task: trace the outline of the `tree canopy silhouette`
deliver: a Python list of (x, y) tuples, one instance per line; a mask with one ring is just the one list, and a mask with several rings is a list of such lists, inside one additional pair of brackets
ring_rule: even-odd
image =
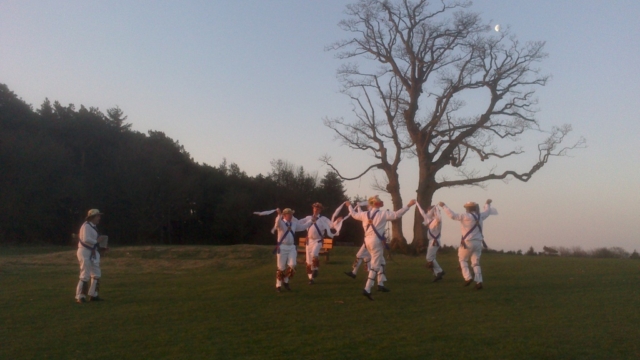
[(131, 125), (119, 106), (108, 109), (106, 115), (96, 108), (65, 106), (47, 99), (35, 111), (4, 84), (0, 84), (0, 215), (0, 240), (4, 243), (32, 243), (67, 244), (80, 226), (88, 209), (97, 208), (105, 213), (100, 226), (114, 244), (126, 245), (143, 244), (232, 244), (244, 243), (269, 244), (275, 241), (270, 231), (274, 217), (257, 217), (251, 212), (279, 207), (291, 207), (303, 214), (311, 211), (311, 203), (319, 201), (332, 209), (346, 200), (341, 180), (332, 171), (320, 178), (282, 160), (273, 160), (272, 171), (269, 175), (248, 176), (237, 165), (224, 162), (218, 166), (196, 163), (182, 144), (160, 131), (149, 130), (146, 134), (131, 130)]

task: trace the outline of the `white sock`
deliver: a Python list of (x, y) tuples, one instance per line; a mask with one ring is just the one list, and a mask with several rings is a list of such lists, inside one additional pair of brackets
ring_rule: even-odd
[(375, 282), (376, 276), (377, 278), (377, 274), (375, 271), (371, 270), (369, 272), (367, 281), (365, 286), (365, 290), (370, 293), (373, 286)]
[(363, 259), (359, 258), (357, 258), (355, 265), (354, 264), (352, 272), (354, 275), (358, 273), (357, 272), (359, 268), (363, 261)]
[(88, 296), (96, 297), (98, 296), (97, 285), (98, 287), (99, 277), (98, 279), (94, 278), (91, 278), (91, 283), (88, 294), (90, 295)]

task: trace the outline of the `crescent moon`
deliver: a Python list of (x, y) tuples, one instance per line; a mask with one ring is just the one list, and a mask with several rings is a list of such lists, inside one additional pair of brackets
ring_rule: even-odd
[(498, 23), (494, 28), (496, 32), (499, 32), (500, 30), (500, 26)]

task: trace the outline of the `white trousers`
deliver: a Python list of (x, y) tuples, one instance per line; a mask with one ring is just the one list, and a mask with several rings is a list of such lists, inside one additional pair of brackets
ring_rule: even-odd
[[(280, 251), (277, 255), (277, 267), (278, 271), (286, 271), (288, 266), (292, 269), (295, 269), (296, 264), (297, 250), (295, 245), (280, 245)], [(282, 281), (277, 278), (276, 281), (276, 287), (282, 286)], [(287, 283), (289, 282), (289, 276), (284, 276), (284, 282)]]
[(311, 280), (314, 278), (314, 274), (319, 268), (319, 254), (322, 248), (323, 244), (320, 240), (308, 239), (308, 241), (305, 249), (306, 251), (306, 256), (307, 274), (309, 279)]
[(95, 252), (95, 259), (90, 259), (92, 252), (91, 250), (80, 246), (77, 251), (77, 256), (80, 267), (79, 281), (76, 290), (76, 299), (86, 298), (82, 291), (85, 283), (87, 283), (91, 278), (91, 282), (88, 294), (90, 296), (97, 297), (98, 293), (97, 289), (99, 280), (101, 276), (100, 261), (100, 255), (98, 251)]
[(426, 255), (426, 260), (427, 262), (431, 262), (433, 265), (433, 269), (434, 275), (438, 275), (438, 273), (442, 272), (442, 268), (441, 268), (436, 260), (437, 251), (439, 250), (440, 246), (434, 246), (433, 244), (433, 240), (430, 240), (429, 243)]
[(384, 243), (376, 237), (369, 237), (365, 238), (365, 242), (366, 248), (370, 254), (371, 258), (370, 265), (371, 269), (377, 271), (383, 266), (387, 264), (384, 258)]
[(318, 269), (319, 268), (313, 265), (313, 260), (314, 258), (318, 258), (320, 250), (322, 249), (323, 244), (316, 240), (308, 240), (308, 242), (306, 246), (306, 264), (311, 266), (313, 271)]
[(369, 270), (369, 274), (365, 288), (366, 292), (371, 292), (371, 289), (377, 279), (378, 285), (382, 286), (387, 279), (385, 273), (386, 260), (384, 258), (384, 243), (376, 237), (365, 238), (365, 244), (368, 251), (371, 255), (371, 258)]
[(474, 280), (477, 284), (483, 282), (482, 274), (480, 264), (480, 259), (482, 251), (482, 240), (465, 240), (466, 248), (460, 246), (458, 249), (458, 255), (459, 261), (464, 279), (467, 281), (472, 279), (469, 269), (469, 260), (471, 260), (471, 266), (473, 267), (474, 275)]
[(355, 276), (356, 275), (359, 268), (363, 261), (367, 264), (366, 266), (368, 271), (370, 270), (369, 267), (371, 259), (371, 256), (369, 252), (366, 247), (366, 246), (365, 242), (363, 244), (359, 250), (356, 255), (356, 259), (353, 265), (352, 272)]

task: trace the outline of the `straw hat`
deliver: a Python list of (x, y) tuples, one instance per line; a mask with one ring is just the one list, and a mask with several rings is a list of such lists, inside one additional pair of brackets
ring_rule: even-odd
[(374, 196), (369, 198), (368, 201), (368, 205), (371, 206), (380, 206), (380, 205), (382, 202), (378, 195), (376, 195)]
[(285, 208), (282, 212), (283, 215), (290, 214), (294, 214), (295, 212), (295, 211), (289, 208)]
[(312, 207), (313, 208), (319, 208), (320, 210), (324, 209), (323, 205), (321, 203), (317, 202), (313, 204)]
[(474, 202), (468, 202), (464, 204), (464, 207), (467, 208), (474, 208), (478, 206), (478, 204)]
[(86, 220), (88, 220), (93, 217), (96, 216), (104, 214), (102, 213), (97, 209), (92, 209), (88, 211), (86, 218)]

